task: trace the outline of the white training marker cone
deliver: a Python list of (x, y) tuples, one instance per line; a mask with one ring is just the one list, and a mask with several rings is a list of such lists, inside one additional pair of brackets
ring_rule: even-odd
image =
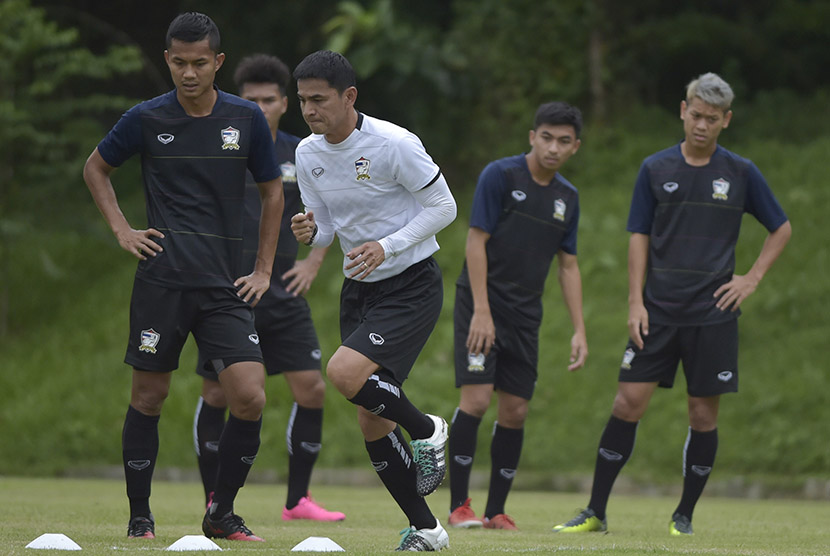
[(337, 544), (337, 543), (326, 537), (312, 537), (307, 538), (293, 547), (291, 551), (314, 552), (344, 552), (345, 550)]
[(40, 536), (29, 543), (25, 548), (38, 549), (65, 550), (81, 550), (81, 547), (70, 538), (63, 534), (51, 534), (47, 533)]
[(169, 546), (166, 550), (169, 551), (221, 551), (222, 549), (218, 545), (208, 538), (202, 535), (185, 535)]

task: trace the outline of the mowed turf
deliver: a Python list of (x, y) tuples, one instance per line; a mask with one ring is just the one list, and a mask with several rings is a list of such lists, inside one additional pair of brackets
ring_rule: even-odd
[[(704, 497), (694, 518), (695, 536), (678, 538), (668, 536), (668, 520), (677, 500), (657, 497), (613, 496), (609, 508), (609, 534), (555, 535), (550, 527), (573, 516), (587, 501), (587, 495), (546, 492), (514, 491), (508, 499), (508, 511), (515, 519), (520, 532), (450, 529), (450, 553), (475, 555), (515, 553), (617, 555), (824, 555), (830, 552), (830, 503), (789, 500), (748, 500)], [(127, 505), (123, 482), (115, 480), (1, 478), (0, 483), (0, 554), (35, 556), (39, 553), (24, 546), (43, 533), (64, 533), (80, 545), (85, 555), (160, 553), (183, 535), (199, 534), (203, 508), (201, 486), (193, 483), (156, 482), (151, 501), (156, 520), (156, 540), (130, 540), (126, 538)], [(328, 537), (353, 554), (384, 554), (393, 551), (399, 540), (398, 532), (407, 525), (402, 514), (382, 488), (318, 486), (312, 495), (329, 508), (346, 512), (346, 521), (338, 523), (282, 522), (280, 518), (285, 492), (284, 485), (249, 484), (241, 491), (236, 508), (253, 531), (267, 540), (263, 543), (217, 541), (224, 551), (241, 554), (283, 554), (309, 536)], [(449, 492), (444, 486), (428, 498), (433, 511), (445, 525)], [(482, 512), (487, 493), (473, 491), (473, 508)]]

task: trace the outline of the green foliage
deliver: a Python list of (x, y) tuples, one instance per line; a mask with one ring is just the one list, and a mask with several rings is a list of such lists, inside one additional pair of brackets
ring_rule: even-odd
[(99, 55), (78, 44), (78, 33), (73, 29), (62, 29), (45, 18), (44, 10), (31, 7), (27, 0), (6, 0), (0, 4), (0, 107), (0, 199), (0, 338), (5, 334), (9, 301), (5, 288), (8, 283), (7, 256), (10, 242), (32, 229), (34, 212), (42, 217), (49, 213), (36, 210), (44, 206), (60, 207), (53, 199), (67, 195), (66, 176), (79, 174), (83, 162), (102, 131), (92, 116), (106, 110), (122, 110), (130, 102), (125, 98), (91, 90), (91, 81), (99, 81), (139, 69), (141, 65), (138, 51), (132, 47), (112, 47), (104, 54)]

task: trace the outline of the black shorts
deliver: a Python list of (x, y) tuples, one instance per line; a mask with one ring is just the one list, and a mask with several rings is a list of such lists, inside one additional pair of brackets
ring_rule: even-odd
[(139, 370), (169, 372), (178, 368), (180, 353), (189, 333), (193, 334), (200, 351), (220, 370), (234, 363), (244, 361), (262, 361), (259, 339), (255, 329), (252, 308), (239, 297), (233, 288), (172, 289), (135, 278), (130, 309), (130, 335), (125, 359), (125, 363)]
[[(299, 296), (294, 298), (281, 298), (269, 302), (267, 306), (259, 305), (254, 308), (255, 322), (267, 374), (271, 376), (286, 372), (321, 369), (321, 351), (308, 304), (304, 298)], [(218, 380), (217, 374), (208, 360), (202, 357), (200, 352), (196, 373), (208, 379)]]
[(472, 292), (467, 287), (457, 287), (454, 310), (454, 341), (456, 386), (482, 384), (493, 384), (495, 389), (530, 400), (534, 392), (538, 376), (538, 350), (539, 328), (535, 326), (519, 326), (515, 323), (505, 322), (498, 312), (492, 313), (496, 330), (496, 340), (487, 356), (470, 354), (465, 346), (473, 310)]
[(341, 292), (340, 328), (342, 345), (354, 349), (385, 369), (401, 384), (405, 380), (438, 320), (443, 302), (443, 286), (441, 272), (435, 260), (430, 257), (409, 267), (398, 275), (376, 282), (362, 282), (345, 278)]
[(687, 391), (690, 396), (705, 397), (738, 391), (738, 331), (737, 318), (726, 322), (710, 325), (682, 327), (650, 324), (648, 336), (644, 337), (644, 349), (639, 351), (630, 339), (623, 357), (619, 377), (619, 382), (658, 382), (660, 387), (672, 388), (679, 361), (683, 363), (683, 368), (687, 383)]

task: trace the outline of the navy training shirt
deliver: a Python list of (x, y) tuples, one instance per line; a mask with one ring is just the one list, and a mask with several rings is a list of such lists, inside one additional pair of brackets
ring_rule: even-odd
[[(276, 140), (273, 144), (281, 173), (285, 202), (281, 223), (281, 229), (271, 279), (271, 286), (263, 296), (256, 308), (266, 307), (276, 300), (294, 297), (284, 289), (287, 283), (280, 279), (282, 275), (293, 267), (297, 257), (299, 245), (290, 228), (292, 215), (304, 211), (298, 186), (295, 162), (295, 150), (301, 139), (278, 129)], [(245, 272), (251, 272), (255, 265), (259, 236), (259, 227), (262, 205), (258, 187), (250, 171), (247, 175), (245, 199), (245, 219), (243, 239), (243, 267)]]
[(255, 104), (217, 89), (217, 98), (211, 115), (203, 117), (190, 117), (178, 102), (175, 90), (137, 105), (126, 112), (97, 147), (106, 164), (117, 167), (135, 154), (140, 152), (147, 214), (147, 226), (165, 233), (165, 239), (153, 238), (165, 251), (138, 263), (137, 278), (168, 287), (179, 288), (204, 287), (233, 287), (233, 281), (243, 274), (242, 255), (243, 224), (246, 168), (257, 182), (271, 181), (280, 175), (270, 131), (260, 108)]
[(744, 212), (750, 213), (771, 233), (787, 221), (787, 217), (758, 168), (750, 161), (718, 145), (707, 166), (687, 165), (679, 144), (647, 157), (641, 166), (634, 190), (627, 228), (629, 232), (649, 235), (650, 239), (644, 301), (651, 322), (674, 326), (711, 324), (736, 319), (740, 312), (722, 311), (717, 308), (713, 294), (721, 285), (731, 280), (735, 267), (735, 249)]
[[(538, 325), (542, 318), (541, 298), (553, 258), (559, 250), (575, 255), (577, 251), (577, 232), (579, 216), (578, 192), (574, 186), (558, 173), (547, 186), (542, 186), (533, 181), (524, 153), (490, 162), (481, 173), (474, 195), (470, 226), (481, 229), (491, 235), (486, 244), (488, 267), (487, 284), (491, 310), (500, 312), (531, 325)], [(469, 279), (466, 260), (456, 285), (469, 288)]]

